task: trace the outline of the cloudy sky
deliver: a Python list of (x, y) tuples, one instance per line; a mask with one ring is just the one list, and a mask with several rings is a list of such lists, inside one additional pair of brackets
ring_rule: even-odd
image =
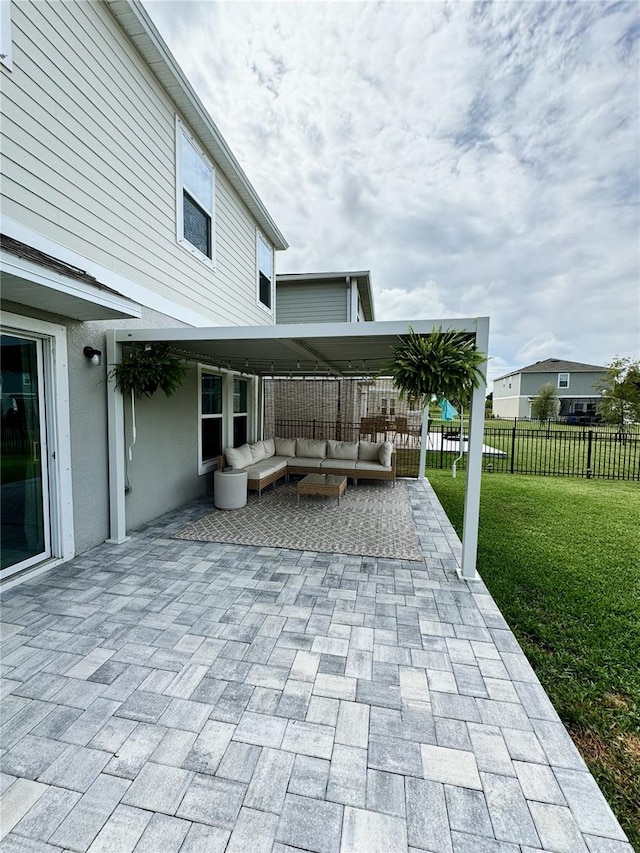
[(267, 2), (146, 2), (145, 6), (291, 246), (277, 260), (279, 272), (370, 269), (378, 320), (487, 315), (491, 316), (490, 378), (550, 356), (605, 365), (615, 354), (638, 356), (640, 345), (640, 5), (634, 2)]

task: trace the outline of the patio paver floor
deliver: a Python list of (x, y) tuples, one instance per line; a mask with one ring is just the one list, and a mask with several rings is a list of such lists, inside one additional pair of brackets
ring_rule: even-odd
[(2, 851), (101, 851), (319, 853), (537, 853), (633, 853), (624, 835), (481, 580), (465, 584), (455, 574), (461, 546), (429, 485), (415, 482), (408, 487), (425, 564), (367, 557), (174, 540), (170, 536), (209, 510), (199, 501), (138, 531), (122, 546), (105, 545), (2, 594), (1, 734)]

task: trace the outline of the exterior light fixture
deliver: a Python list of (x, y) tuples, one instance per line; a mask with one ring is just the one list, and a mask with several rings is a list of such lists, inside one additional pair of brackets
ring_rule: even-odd
[(93, 365), (98, 366), (101, 364), (101, 351), (94, 348), (90, 346), (85, 346), (83, 350), (84, 355)]

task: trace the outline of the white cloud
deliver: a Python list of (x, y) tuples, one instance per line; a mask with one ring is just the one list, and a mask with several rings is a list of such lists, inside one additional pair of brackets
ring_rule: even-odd
[(493, 366), (504, 372), (543, 357), (569, 357), (578, 361), (605, 363), (616, 353), (638, 354), (640, 346), (639, 151), (638, 5), (631, 3), (321, 3), (229, 2), (171, 3), (149, 0), (145, 5), (292, 247), (277, 258), (280, 271), (371, 269), (378, 319), (490, 315)]

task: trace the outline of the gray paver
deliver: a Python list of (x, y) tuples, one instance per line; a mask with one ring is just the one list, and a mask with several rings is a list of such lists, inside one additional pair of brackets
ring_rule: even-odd
[(386, 737), (372, 737), (369, 743), (368, 766), (372, 768), (394, 773), (398, 773), (410, 776), (423, 776), (423, 765), (419, 744), (398, 738)]
[(452, 845), (443, 785), (439, 783), (421, 779), (416, 779), (409, 777), (405, 779), (408, 844), (435, 853), (452, 853)]
[(48, 839), (81, 798), (81, 793), (50, 786), (16, 825), (15, 830), (18, 835), (22, 835), (36, 839)]
[(367, 750), (336, 744), (332, 754), (326, 795), (326, 799), (348, 805), (364, 808), (366, 803), (367, 761)]
[(158, 813), (153, 814), (142, 835), (135, 849), (135, 853), (174, 853), (178, 853), (191, 826), (190, 822)]
[(588, 853), (587, 847), (569, 808), (549, 803), (530, 802), (529, 806), (538, 834), (545, 849), (556, 851), (560, 853)]
[[(298, 754), (295, 758), (288, 785), (288, 792), (303, 796), (324, 799), (328, 784), (330, 761)], [(336, 799), (332, 797), (328, 799)]]
[(47, 786), (36, 781), (24, 779), (17, 779), (4, 795), (0, 804), (0, 838), (12, 830), (15, 825), (20, 821), (47, 791)]
[(577, 772), (562, 768), (553, 768), (563, 794), (582, 832), (622, 840), (626, 839), (608, 804), (604, 798), (593, 777), (587, 772)]
[(281, 748), (285, 750), (325, 759), (331, 758), (335, 730), (331, 727), (313, 723), (300, 722), (294, 719), (288, 722), (284, 737), (282, 741)]
[(177, 816), (197, 822), (209, 824), (232, 831), (246, 791), (246, 786), (221, 778), (197, 774), (193, 779), (177, 811)]
[(421, 749), (424, 772), (424, 777), (431, 780), (470, 788), (481, 789), (481, 784), (475, 756), (472, 752), (452, 749), (422, 743)]
[(173, 767), (156, 764), (148, 762), (141, 770), (122, 799), (122, 803), (142, 809), (174, 815), (176, 810), (192, 779), (193, 773), (189, 771)]
[(334, 803), (324, 802), (292, 794), (287, 794), (276, 833), (276, 839), (285, 844), (315, 853), (339, 853), (342, 828), (343, 806)]
[(152, 817), (149, 812), (124, 805), (118, 805), (103, 827), (90, 847), (88, 853), (112, 853), (116, 850), (120, 853), (132, 853)]
[(365, 851), (369, 853), (405, 853), (407, 849), (407, 829), (406, 822), (401, 818), (378, 812), (349, 807), (345, 807), (341, 848), (341, 853), (361, 853)]
[(111, 758), (111, 754), (98, 750), (70, 745), (59, 756), (39, 777), (39, 781), (52, 785), (68, 788), (83, 793), (92, 785)]
[(45, 738), (27, 735), (2, 757), (2, 767), (3, 771), (12, 775), (33, 779), (38, 778), (67, 748), (66, 744)]
[(83, 851), (87, 849), (123, 796), (130, 784), (127, 780), (102, 774), (82, 797), (50, 838), (50, 843), (74, 850)]
[(226, 849), (226, 853), (245, 853), (249, 850), (253, 853), (270, 853), (273, 845), (279, 818), (276, 815), (243, 807), (240, 812)]
[(216, 826), (193, 823), (190, 828), (182, 847), (180, 849), (180, 853), (224, 853), (230, 836), (230, 831), (222, 829)]
[(261, 748), (254, 745), (233, 741), (229, 744), (216, 772), (218, 776), (235, 781), (246, 783), (250, 782), (261, 752)]
[(486, 773), (482, 773), (481, 778), (496, 839), (536, 847), (541, 845), (530, 813), (518, 782), (515, 778)]
[(493, 831), (484, 795), (482, 792), (463, 787), (457, 787), (445, 784), (445, 796), (451, 829), (471, 834), (476, 834), (493, 838)]
[(280, 813), (293, 767), (295, 755), (291, 753), (269, 748), (263, 748), (244, 801), (245, 806), (267, 811)]
[(214, 774), (233, 736), (235, 728), (232, 724), (213, 720), (209, 720), (196, 739), (192, 747), (183, 763), (183, 767), (197, 772)]
[(402, 817), (406, 816), (405, 800), (404, 777), (400, 775), (372, 769), (367, 770), (366, 805), (368, 810), (377, 811)]

